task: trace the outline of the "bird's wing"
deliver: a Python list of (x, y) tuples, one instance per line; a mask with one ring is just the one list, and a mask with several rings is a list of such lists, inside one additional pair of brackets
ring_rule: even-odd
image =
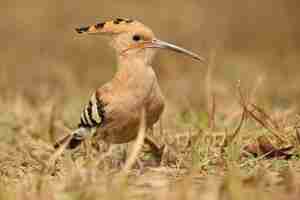
[(106, 84), (96, 90), (91, 96), (89, 101), (84, 107), (81, 114), (80, 119), (79, 127), (90, 128), (97, 128), (106, 126), (110, 126), (116, 123), (120, 124), (120, 119), (125, 120), (130, 113), (136, 105), (135, 104), (136, 99), (131, 95), (124, 91), (112, 86), (111, 84)]
[(100, 93), (96, 91), (91, 96), (89, 101), (84, 107), (81, 114), (80, 119), (79, 127), (90, 128), (96, 128), (102, 125), (105, 117), (105, 105), (106, 105), (101, 97)]
[(58, 141), (54, 146), (56, 148), (60, 147), (71, 136), (71, 138), (67, 146), (67, 148), (72, 149), (73, 149), (80, 145), (80, 143), (89, 135), (94, 133), (91, 132), (97, 128), (103, 125), (104, 124), (105, 114), (105, 109), (106, 103), (104, 103), (100, 90), (96, 90), (91, 96), (89, 101), (84, 107), (81, 113), (80, 118), (80, 123), (78, 124), (78, 128), (68, 135)]
[[(106, 84), (95, 91), (91, 96), (88, 102), (84, 107), (80, 116), (80, 120), (79, 127), (71, 133), (72, 137), (67, 148), (76, 148), (88, 135), (92, 135), (113, 143), (122, 143), (127, 142), (135, 138), (140, 118), (140, 111), (142, 106), (143, 98), (132, 94), (131, 92), (117, 88), (111, 84)], [(58, 148), (65, 139), (58, 141), (55, 146)]]

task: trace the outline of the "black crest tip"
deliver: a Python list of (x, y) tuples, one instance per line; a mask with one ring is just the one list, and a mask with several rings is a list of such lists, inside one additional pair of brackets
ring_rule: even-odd
[(81, 27), (79, 28), (75, 28), (75, 31), (80, 34), (88, 31), (89, 29), (89, 27)]

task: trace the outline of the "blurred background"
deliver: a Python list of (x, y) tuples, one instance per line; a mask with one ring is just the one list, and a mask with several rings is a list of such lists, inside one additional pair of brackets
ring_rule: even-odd
[(81, 25), (92, 24), (117, 17), (125, 17), (139, 20), (153, 29), (158, 38), (187, 48), (209, 59), (209, 66), (204, 65), (184, 56), (164, 51), (159, 52), (154, 63), (154, 67), (169, 105), (181, 109), (191, 108), (197, 110), (206, 109), (208, 96), (214, 93), (216, 102), (219, 110), (225, 109), (237, 102), (235, 85), (240, 80), (246, 91), (255, 91), (254, 95), (256, 100), (276, 107), (297, 106), (300, 95), (300, 59), (299, 55), (300, 47), (300, 15), (299, 10), (300, 4), (299, 0), (227, 0), (223, 1), (213, 0), (186, 0), (142, 1), (132, 0), (118, 1), (104, 0), (76, 1), (46, 0), (42, 1), (30, 0), (25, 1), (15, 0), (2, 0), (0, 10), (1, 14), (0, 33), (0, 100), (12, 99), (19, 95), (26, 97), (33, 104), (39, 104), (50, 98), (56, 98), (63, 102), (77, 101), (79, 105), (87, 100), (90, 93), (96, 88), (105, 82), (111, 79), (116, 70), (113, 50), (109, 49), (106, 40), (97, 36), (84, 37), (76, 35), (74, 28)]

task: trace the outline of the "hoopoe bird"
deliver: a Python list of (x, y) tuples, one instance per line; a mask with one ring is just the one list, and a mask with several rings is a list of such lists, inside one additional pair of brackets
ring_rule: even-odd
[(185, 54), (197, 60), (204, 62), (205, 59), (188, 50), (163, 41), (156, 38), (152, 30), (140, 22), (135, 20), (120, 18), (96, 24), (95, 25), (76, 28), (77, 33), (91, 35), (104, 35), (110, 37), (110, 43), (116, 53), (118, 69), (112, 80), (95, 91), (91, 96), (89, 102), (85, 105), (80, 117), (80, 122), (77, 129), (63, 139), (56, 143), (55, 147), (59, 147), (66, 139), (71, 137), (66, 147), (72, 149), (76, 148), (88, 135), (95, 135), (101, 139), (111, 144), (117, 144), (130, 142), (136, 138), (138, 133), (140, 121), (140, 114), (142, 109), (145, 109), (146, 128), (150, 130), (159, 119), (164, 109), (164, 98), (158, 83), (156, 75), (151, 65), (156, 49), (166, 49)]

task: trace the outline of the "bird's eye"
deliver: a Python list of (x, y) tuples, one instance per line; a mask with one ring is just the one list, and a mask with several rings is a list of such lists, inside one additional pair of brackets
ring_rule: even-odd
[(135, 41), (140, 41), (142, 39), (140, 35), (135, 35), (131, 38)]

